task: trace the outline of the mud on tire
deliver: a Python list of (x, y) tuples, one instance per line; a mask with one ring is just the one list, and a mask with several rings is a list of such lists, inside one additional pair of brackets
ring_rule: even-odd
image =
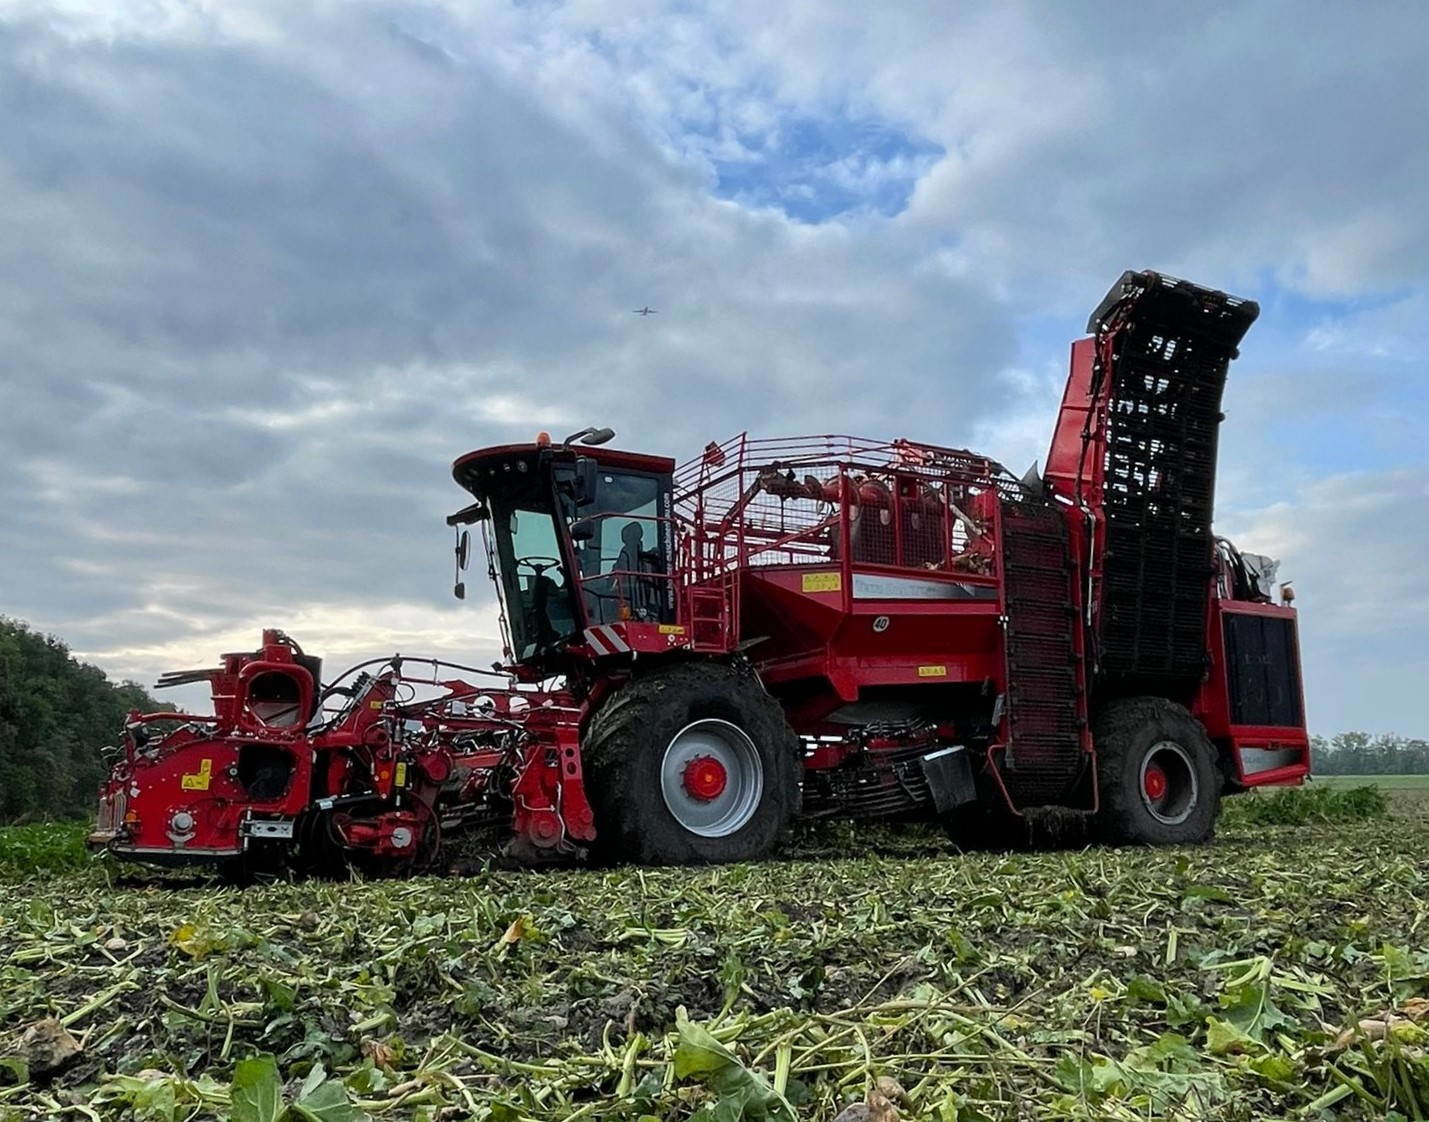
[[(661, 668), (627, 682), (597, 711), (583, 738), (583, 763), (586, 787), (595, 813), (597, 855), (605, 860), (656, 864), (695, 864), (749, 860), (769, 854), (782, 842), (801, 804), (801, 745), (780, 708), (750, 669), (715, 663), (688, 663)], [(704, 805), (669, 790), (681, 764), (699, 756), (699, 743), (712, 744), (711, 755), (722, 757), (729, 766), (719, 792)]]
[(1104, 840), (1121, 844), (1188, 844), (1208, 841), (1213, 837), (1223, 783), (1216, 752), (1202, 725), (1183, 706), (1160, 697), (1137, 697), (1112, 701), (1098, 715), (1094, 728), (1100, 798), (1099, 831)]

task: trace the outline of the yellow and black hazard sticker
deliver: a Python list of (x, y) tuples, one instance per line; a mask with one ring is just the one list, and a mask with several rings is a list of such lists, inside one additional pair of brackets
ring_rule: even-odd
[(205, 791), (209, 790), (211, 783), (213, 762), (212, 758), (204, 758), (196, 772), (182, 774), (181, 779), (181, 788), (185, 790), (194, 790)]

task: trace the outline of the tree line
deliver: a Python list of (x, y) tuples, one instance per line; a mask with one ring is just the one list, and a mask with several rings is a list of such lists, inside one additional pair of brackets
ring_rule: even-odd
[(38, 819), (79, 817), (94, 812), (98, 786), (106, 771), (99, 749), (117, 742), (126, 713), (132, 709), (151, 710), (172, 708), (157, 702), (136, 682), (112, 683), (100, 668), (76, 660), (60, 640), (36, 632), (22, 622), (0, 616), (0, 824)]
[(1326, 775), (1429, 774), (1429, 741), (1390, 734), (1372, 735), (1362, 732), (1344, 732), (1330, 738), (1312, 736), (1312, 773)]

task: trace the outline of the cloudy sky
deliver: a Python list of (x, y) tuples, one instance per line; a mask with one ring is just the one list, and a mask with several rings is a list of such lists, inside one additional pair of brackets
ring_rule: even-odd
[(1311, 727), (1429, 734), (1429, 381), (1429, 10), (1418, 4), (1047, 4), (615, 3), (0, 0), (0, 610), (59, 636), (114, 675), (142, 679), (252, 645), (261, 626), (283, 626), (333, 663), (398, 650), (488, 660), (498, 652), (493, 602), (480, 576), (465, 604), (452, 600), (447, 513), (463, 503), (448, 466), (465, 449), (593, 423), (614, 425), (624, 446), (686, 457), (714, 436), (835, 431), (973, 445), (1020, 470), (1044, 452), (1072, 338), (1123, 268), (1157, 268), (1262, 302), (1227, 389), (1217, 527), (1249, 549), (1281, 556), (1300, 597)]

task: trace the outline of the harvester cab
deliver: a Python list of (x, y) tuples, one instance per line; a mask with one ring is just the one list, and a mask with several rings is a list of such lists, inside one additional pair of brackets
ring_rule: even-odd
[[(519, 674), (541, 677), (571, 669), (570, 649), (615, 623), (673, 625), (675, 616), (674, 531), (670, 515), (673, 460), (566, 442), (555, 446), (543, 435), (535, 443), (482, 449), (456, 461), (454, 477), (477, 501), (447, 520), (456, 526), (473, 523), (480, 525), (505, 617), (508, 659)], [(614, 435), (607, 429), (586, 433), (584, 439)]]

